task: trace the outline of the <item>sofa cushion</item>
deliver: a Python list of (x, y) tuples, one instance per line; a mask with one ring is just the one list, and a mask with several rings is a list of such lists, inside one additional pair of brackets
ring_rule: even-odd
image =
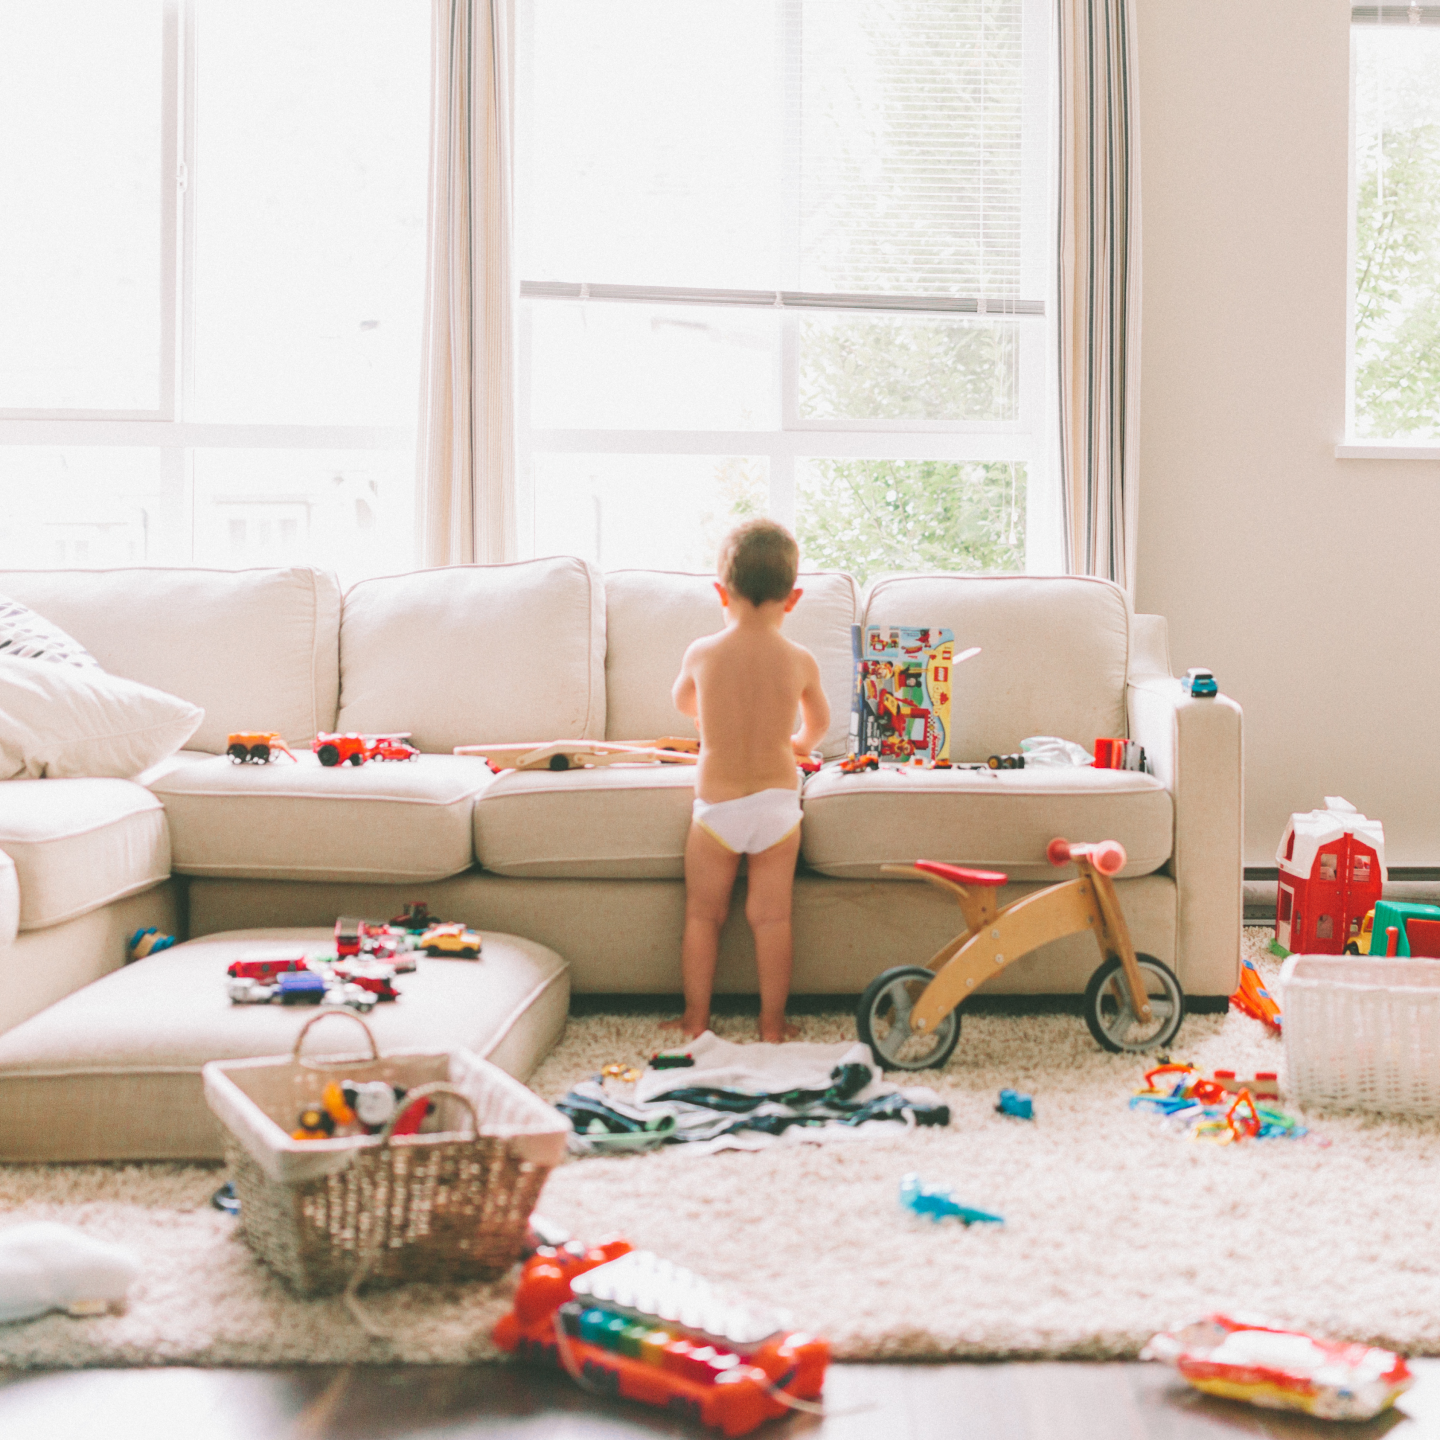
[(0, 850), (0, 951), (15, 940), (18, 930), (20, 904), (17, 874), (14, 863), (6, 853)]
[(1107, 581), (1081, 577), (932, 575), (879, 580), (868, 592), (865, 626), (914, 625), (952, 628), (957, 650), (979, 644), (984, 652), (955, 670), (951, 718), (951, 759), (958, 761), (982, 760), (995, 753), (1017, 752), (1022, 738), (1052, 734), (1083, 744), (1088, 751), (1097, 737), (1125, 735), (1130, 606), (1124, 591)]
[(412, 762), (371, 762), (361, 766), (323, 767), (311, 753), (301, 752), (297, 764), (281, 759), (265, 765), (236, 764), (224, 756), (170, 769), (150, 784), (168, 815), (176, 872), (194, 875), (315, 880), (437, 880), (471, 866), (473, 800), (494, 778), (482, 760), (469, 757), (425, 755)]
[[(321, 953), (334, 947), (331, 929), (250, 931), (208, 936), (144, 958), (83, 988), (0, 1037), (0, 1161), (82, 1161), (223, 1158), (222, 1134), (205, 1101), (200, 1070), (206, 1061), (290, 1053), (300, 1028), (317, 1013), (312, 1007), (230, 1004), (225, 990), (225, 966), (241, 955)], [(377, 1006), (366, 1019), (381, 1051), (467, 1049), (523, 1080), (551, 1049), (564, 1029), (569, 995), (567, 965), (553, 950), (517, 937), (485, 932), (479, 962), (420, 958), (416, 972), (399, 978), (397, 1002)], [(329, 1017), (306, 1038), (304, 1054), (322, 1057), (367, 1055), (369, 1045), (354, 1020)]]
[(318, 730), (333, 730), (338, 694), (338, 638), (340, 591), (333, 575), (309, 568), (226, 570), (166, 568), (131, 568), (111, 570), (0, 571), (0, 591), (33, 607), (85, 645), (105, 670), (188, 700), (206, 712), (189, 745), (212, 753), (224, 752), (227, 734), (241, 730), (275, 730), (294, 744), (307, 744)]
[(10, 780), (0, 784), (0, 847), (14, 862), (19, 889), (19, 931), (47, 928), (163, 882), (170, 875), (170, 845), (163, 806), (148, 790), (127, 780), (102, 778)]
[(506, 772), (476, 801), (474, 820), (475, 852), (482, 867), (499, 875), (531, 877), (680, 878), (693, 801), (694, 766), (640, 766), (613, 765), (589, 770)]
[[(714, 575), (635, 570), (606, 574), (606, 739), (623, 740), (697, 734), (693, 721), (674, 710), (670, 693), (688, 644), (723, 627), (725, 615), (714, 590)], [(850, 576), (836, 572), (801, 573), (796, 582), (805, 594), (785, 621), (783, 633), (815, 654), (831, 709), (831, 724), (822, 746), (826, 756), (845, 753), (853, 671), (850, 628), (859, 616), (859, 592)]]
[(421, 750), (448, 751), (461, 744), (604, 738), (605, 595), (599, 572), (579, 558), (554, 557), (514, 564), (441, 568), (359, 582), (346, 593), (341, 628), (341, 695), (339, 729), (365, 732), (408, 731)]
[(1170, 858), (1174, 810), (1170, 794), (1156, 777), (1138, 772), (1055, 766), (1009, 771), (971, 770), (936, 771), (894, 766), (847, 776), (829, 767), (806, 782), (803, 797), (802, 853), (806, 863), (823, 874), (848, 878), (879, 877), (882, 864), (905, 864), (921, 858), (1000, 869), (1016, 881), (1058, 878), (1045, 857), (1046, 845), (1058, 835), (1076, 841), (1119, 840), (1129, 856), (1123, 876), (1152, 873)]

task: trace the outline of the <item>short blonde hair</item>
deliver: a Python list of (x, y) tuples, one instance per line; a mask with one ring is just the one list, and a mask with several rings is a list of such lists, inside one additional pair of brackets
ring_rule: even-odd
[(717, 569), (720, 578), (728, 590), (758, 605), (770, 601), (787, 599), (794, 588), (797, 573), (799, 553), (796, 539), (786, 527), (768, 518), (757, 518), (742, 523), (729, 533), (721, 545)]

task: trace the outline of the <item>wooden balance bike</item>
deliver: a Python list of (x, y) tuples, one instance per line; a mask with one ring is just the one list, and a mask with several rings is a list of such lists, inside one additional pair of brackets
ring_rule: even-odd
[(1112, 879), (1127, 863), (1124, 848), (1114, 840), (1078, 846), (1056, 837), (1046, 849), (1052, 865), (1076, 864), (1079, 875), (997, 908), (996, 892), (1009, 878), (1003, 873), (968, 869), (931, 861), (881, 867), (888, 874), (917, 875), (955, 896), (967, 927), (925, 964), (891, 968), (876, 978), (862, 995), (857, 1014), (858, 1034), (884, 1069), (918, 1070), (943, 1066), (955, 1048), (960, 1033), (960, 1006), (988, 979), (1044, 943), (1088, 929), (1095, 934), (1103, 960), (1085, 988), (1083, 1015), (1096, 1042), (1109, 1051), (1143, 1051), (1168, 1044), (1184, 1019), (1185, 996), (1173, 972), (1155, 957), (1135, 953)]

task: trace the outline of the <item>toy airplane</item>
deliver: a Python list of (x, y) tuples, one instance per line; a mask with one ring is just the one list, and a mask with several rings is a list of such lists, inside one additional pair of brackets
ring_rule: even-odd
[(454, 748), (454, 754), (480, 756), (496, 770), (546, 770), (562, 771), (574, 768), (587, 768), (623, 763), (697, 764), (699, 743), (679, 737), (666, 737), (659, 740), (642, 742), (611, 742), (575, 740), (460, 746)]

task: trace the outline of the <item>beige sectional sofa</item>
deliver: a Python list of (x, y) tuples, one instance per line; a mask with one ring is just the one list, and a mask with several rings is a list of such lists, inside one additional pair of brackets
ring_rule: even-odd
[[(135, 780), (23, 780), (0, 784), (0, 1030), (124, 963), (124, 938), (141, 924), (192, 937), (248, 927), (329, 925), (339, 912), (386, 917), (416, 898), (446, 917), (540, 941), (567, 958), (576, 992), (676, 991), (691, 774), (673, 767), (492, 775), (482, 761), (449, 753), (463, 743), (581, 738), (633, 739), (691, 731), (668, 697), (685, 644), (722, 623), (709, 577), (634, 570), (602, 574), (578, 558), (559, 557), (492, 567), (456, 567), (363, 581), (342, 593), (333, 575), (312, 569), (0, 571), (0, 589), (68, 630), (110, 671), (180, 695), (206, 710), (190, 748)], [(1228, 698), (1191, 701), (1170, 673), (1163, 619), (1133, 614), (1123, 591), (1103, 581), (1063, 576), (899, 576), (860, 590), (848, 575), (810, 573), (786, 631), (817, 654), (834, 715), (825, 754), (844, 754), (851, 681), (851, 623), (944, 625), (983, 654), (957, 671), (952, 729), (955, 759), (981, 759), (1039, 733), (1081, 741), (1126, 733), (1145, 744), (1154, 774), (1076, 769), (818, 774), (805, 785), (802, 861), (795, 897), (796, 993), (856, 993), (886, 966), (925, 959), (958, 927), (954, 908), (929, 887), (881, 877), (882, 865), (925, 857), (1006, 870), (1009, 900), (1052, 877), (1043, 852), (1050, 837), (1120, 839), (1130, 857), (1118, 887), (1138, 948), (1172, 964), (1190, 996), (1223, 997), (1236, 983), (1241, 915), (1241, 713)], [(1088, 935), (1051, 944), (996, 977), (996, 991), (1079, 992), (1099, 958)], [(323, 769), (307, 750), (314, 733), (406, 729), (425, 753), (418, 761)], [(723, 936), (719, 990), (752, 991), (755, 977), (741, 891)], [(228, 732), (271, 728), (287, 736), (300, 760), (238, 767), (222, 754)]]

